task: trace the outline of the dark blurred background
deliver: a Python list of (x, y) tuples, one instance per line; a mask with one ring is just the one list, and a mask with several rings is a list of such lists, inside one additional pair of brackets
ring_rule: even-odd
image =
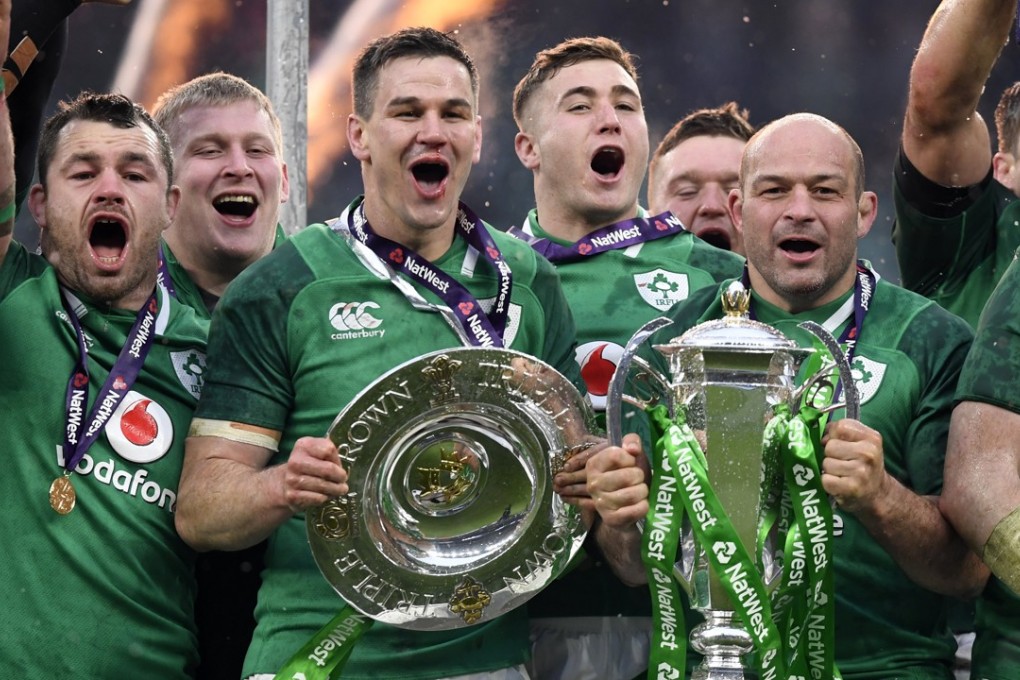
[[(899, 137), (910, 63), (925, 25), (937, 2), (930, 0), (858, 0), (854, 2), (800, 0), (742, 3), (719, 0), (476, 0), (310, 0), (309, 168), (309, 222), (334, 217), (361, 188), (359, 168), (345, 150), (344, 122), (350, 106), (347, 86), (352, 55), (369, 39), (402, 26), (422, 24), (457, 33), (479, 63), (482, 76), (483, 155), (468, 184), (466, 201), (490, 222), (501, 227), (519, 224), (532, 205), (531, 175), (519, 163), (513, 150), (514, 125), (510, 111), (513, 87), (531, 63), (534, 53), (567, 37), (592, 34), (613, 37), (639, 56), (639, 70), (652, 150), (674, 121), (693, 109), (735, 100), (750, 110), (752, 122), (758, 125), (790, 112), (809, 111), (824, 115), (845, 126), (861, 145), (867, 162), (867, 187), (879, 193), (879, 219), (860, 249), (888, 279), (899, 281), (891, 244), (891, 168)], [(136, 0), (127, 7), (87, 4), (72, 14), (68, 49), (49, 111), (58, 99), (85, 89), (118, 89), (148, 105), (167, 86), (211, 70), (226, 70), (264, 88), (267, 0)], [(1020, 77), (1020, 51), (1014, 38), (1005, 48), (982, 101), (981, 112), (989, 122), (1001, 89)], [(19, 238), (31, 246), (37, 242), (35, 226), (23, 214), (18, 224)]]

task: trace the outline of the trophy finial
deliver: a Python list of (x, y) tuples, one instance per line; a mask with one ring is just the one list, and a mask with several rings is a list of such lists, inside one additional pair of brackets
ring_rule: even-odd
[(740, 281), (733, 281), (723, 293), (721, 297), (724, 310), (727, 318), (747, 318), (748, 316), (750, 301), (750, 292), (743, 285)]

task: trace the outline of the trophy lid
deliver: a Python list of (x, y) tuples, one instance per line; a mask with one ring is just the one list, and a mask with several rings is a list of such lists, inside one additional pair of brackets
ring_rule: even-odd
[(798, 345), (772, 326), (749, 319), (750, 294), (739, 281), (733, 281), (722, 294), (722, 303), (726, 315), (721, 319), (709, 321), (695, 326), (666, 344), (654, 345), (655, 349), (667, 356), (679, 351), (693, 349), (703, 351), (753, 353), (771, 353), (782, 350), (788, 352), (800, 349)]

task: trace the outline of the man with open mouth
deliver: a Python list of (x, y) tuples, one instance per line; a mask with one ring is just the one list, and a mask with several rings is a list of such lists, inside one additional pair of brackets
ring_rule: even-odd
[[(120, 95), (84, 95), (66, 105), (43, 126), (38, 159), (40, 183), (30, 189), (28, 207), (41, 229), (42, 256), (31, 253), (12, 238), (15, 184), (10, 128), (5, 99), (0, 95), (0, 323), (7, 360), (0, 379), (0, 408), (4, 414), (3, 449), (7, 453), (0, 491), (8, 502), (0, 566), (4, 579), (0, 656), (10, 672), (27, 677), (191, 678), (197, 661), (193, 616), (194, 554), (176, 535), (173, 518), (185, 433), (200, 390), (207, 323), (156, 284), (157, 251), (160, 237), (174, 213), (180, 193), (173, 184), (173, 159), (168, 139), (143, 109)], [(8, 44), (10, 1), (0, 1), (0, 45)]]
[[(153, 117), (168, 134), (175, 156), (176, 181), (182, 192), (176, 215), (165, 233), (161, 251), (161, 272), (176, 299), (195, 308), (199, 315), (209, 318), (227, 286), (244, 269), (268, 253), (285, 238), (278, 223), (280, 205), (288, 199), (289, 183), (283, 156), (281, 124), (268, 97), (245, 80), (230, 74), (219, 72), (200, 76), (164, 92), (154, 106)], [(243, 551), (202, 553), (198, 559), (199, 594), (196, 609), (201, 657), (198, 680), (238, 676), (254, 627), (253, 614), (266, 545), (259, 544)]]
[[(362, 170), (364, 192), (335, 220), (303, 229), (239, 275), (219, 303), (210, 334), (213, 358), (206, 381), (209, 397), (202, 401), (189, 437), (177, 525), (184, 539), (198, 549), (240, 549), (271, 537), (256, 614), (257, 628), (244, 665), (244, 676), (261, 679), (312, 662), (302, 650), (320, 630), (326, 634), (341, 624), (330, 624), (345, 605), (318, 570), (307, 541), (304, 512), (348, 492), (348, 466), (371, 464), (340, 457), (336, 446), (324, 437), (338, 411), (378, 376), (425, 353), (465, 345), (509, 348), (535, 355), (581, 385), (574, 359), (574, 325), (553, 267), (522, 242), (490, 228), (459, 200), (472, 167), (479, 159), (482, 136), (478, 107), (478, 76), (471, 59), (454, 39), (433, 29), (411, 28), (375, 40), (362, 51), (353, 68), (354, 113), (347, 120), (348, 143)], [(468, 628), (434, 632), (400, 630), (378, 622), (360, 638), (342, 672), (344, 678), (524, 678), (528, 647), (526, 613), (519, 609)], [(392, 589), (379, 597), (401, 597)]]
[[(650, 216), (637, 202), (649, 154), (648, 132), (632, 56), (611, 38), (573, 38), (537, 54), (532, 67), (515, 88), (513, 110), (519, 129), (514, 146), (523, 165), (533, 172), (536, 208), (529, 213), (521, 229), (513, 231), (556, 265), (577, 325), (578, 361), (592, 404), (600, 411), (604, 408), (609, 383), (627, 340), (642, 324), (662, 314), (693, 291), (739, 273), (743, 258), (697, 239), (669, 212)], [(648, 590), (624, 587), (599, 556), (594, 556), (529, 602), (534, 638), (532, 673), (541, 678), (600, 677), (629, 679), (646, 667), (650, 606)], [(599, 591), (600, 598), (581, 595)]]
[(225, 73), (212, 73), (196, 78), (163, 93), (154, 107), (154, 118), (166, 131), (173, 146), (181, 197), (176, 217), (164, 235), (163, 255), (178, 298), (209, 316), (228, 284), (245, 268), (271, 251), (284, 237), (278, 225), (279, 206), (287, 200), (289, 188), (286, 165), (282, 158), (282, 136), (280, 123), (267, 96), (241, 78)]
[[(831, 543), (835, 606), (834, 659), (841, 676), (847, 679), (908, 677), (934, 680), (951, 677), (955, 642), (945, 620), (950, 599), (974, 597), (985, 584), (989, 572), (940, 512), (938, 505), (955, 385), (973, 336), (965, 322), (926, 299), (879, 278), (867, 262), (857, 260), (857, 243), (875, 223), (877, 195), (865, 190), (864, 163), (860, 148), (845, 130), (829, 120), (813, 114), (793, 114), (763, 127), (747, 144), (742, 159), (740, 189), (730, 195), (730, 210), (748, 253), (743, 287), (750, 292), (750, 316), (805, 344), (812, 336), (799, 325), (809, 320), (825, 327), (840, 343), (851, 367), (860, 401), (860, 420), (845, 418), (842, 407), (810, 424), (824, 452), (818, 463), (822, 486), (834, 502)], [(634, 470), (633, 456), (609, 448), (588, 462), (589, 490), (604, 521), (630, 527), (649, 507), (643, 471)], [(649, 338), (649, 345), (665, 342), (698, 324), (724, 316), (721, 295), (733, 282), (701, 290), (669, 313), (675, 323)], [(809, 406), (820, 410), (841, 402), (839, 384), (812, 396)], [(710, 440), (704, 454), (710, 466), (713, 454)], [(630, 563), (640, 565), (640, 556), (633, 550)]]

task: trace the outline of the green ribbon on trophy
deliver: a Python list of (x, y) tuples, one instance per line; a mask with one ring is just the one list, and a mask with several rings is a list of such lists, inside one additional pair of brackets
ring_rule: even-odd
[(316, 633), (285, 665), (274, 677), (274, 680), (334, 680), (341, 677), (341, 672), (360, 636), (372, 626), (373, 620), (347, 606), (342, 609), (330, 622)]
[[(706, 457), (682, 410), (671, 420), (664, 405), (647, 409), (658, 436), (652, 459), (653, 476), (641, 552), (652, 592), (654, 626), (648, 678), (682, 678), (686, 676), (686, 633), (682, 604), (673, 569), (685, 516), (690, 524), (696, 543), (729, 600), (735, 616), (750, 634), (759, 678), (839, 678), (834, 663), (834, 608), (832, 555), (832, 511), (821, 483), (819, 432), (825, 416), (810, 407), (793, 416), (786, 405), (779, 405), (766, 429), (763, 444), (764, 459), (778, 461), (784, 474), (764, 479), (755, 557), (748, 553), (709, 482)], [(771, 597), (761, 574), (766, 571), (761, 558), (769, 537), (785, 547), (778, 555), (784, 567), (780, 586)], [(762, 465), (766, 474), (777, 466)]]

